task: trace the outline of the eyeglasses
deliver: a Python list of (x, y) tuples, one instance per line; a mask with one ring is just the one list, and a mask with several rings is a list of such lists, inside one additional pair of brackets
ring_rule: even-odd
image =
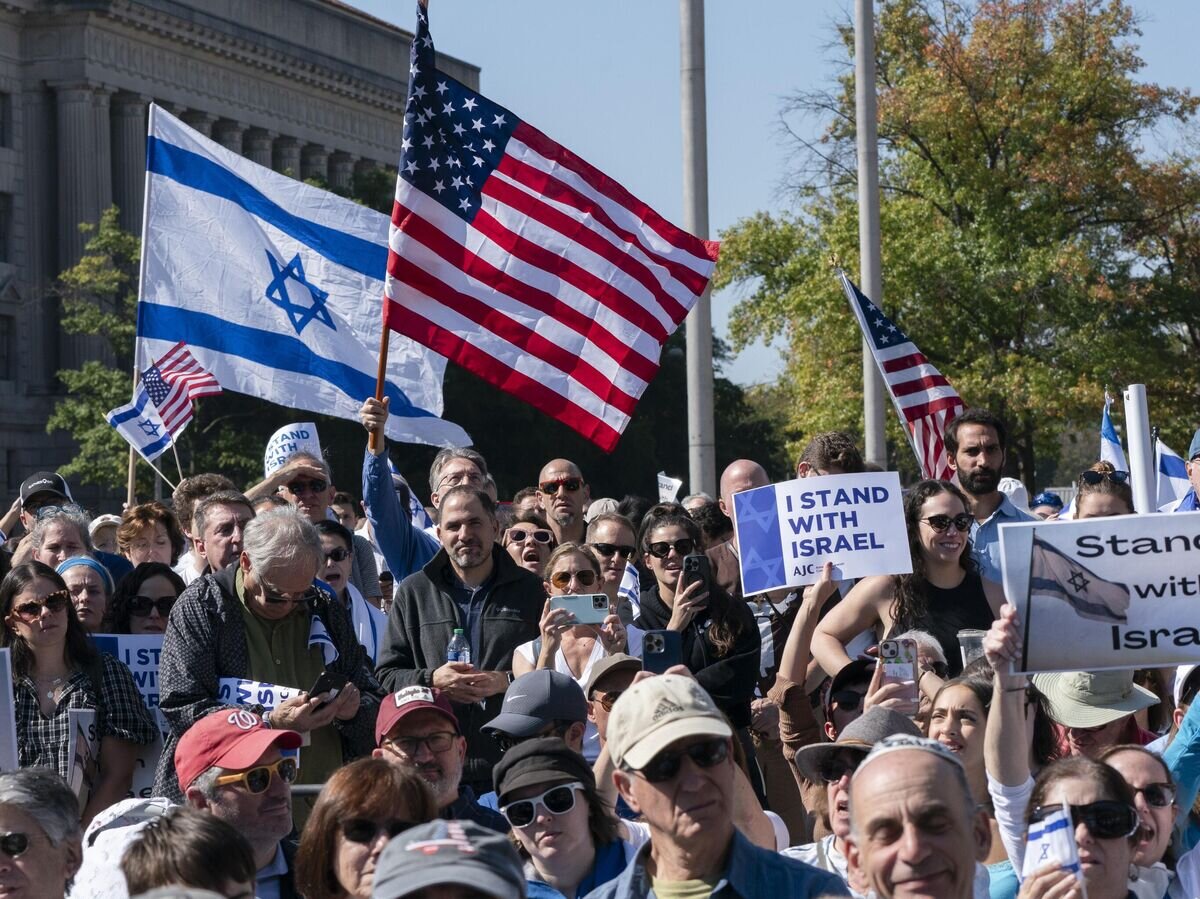
[(575, 793), (584, 789), (581, 782), (574, 782), (550, 788), (539, 795), (528, 799), (519, 800), (502, 807), (500, 811), (512, 827), (517, 828), (526, 827), (533, 823), (536, 817), (536, 807), (539, 803), (550, 815), (562, 815), (572, 810), (575, 805)]
[(1147, 804), (1153, 808), (1165, 808), (1171, 805), (1175, 796), (1175, 791), (1172, 785), (1168, 783), (1150, 783), (1143, 787), (1131, 787), (1135, 794), (1139, 793), (1143, 795)]
[(309, 602), (313, 597), (311, 590), (306, 590), (303, 594), (298, 597), (287, 594), (274, 592), (270, 586), (260, 579), (257, 579), (262, 591), (262, 598), (265, 603), (272, 605), (276, 605), (288, 603), (293, 604), (297, 604)]
[(61, 514), (83, 514), (83, 508), (77, 504), (71, 503), (41, 506), (34, 514), (37, 522)]
[(328, 482), (323, 479), (315, 479), (307, 480), (300, 479), (289, 482), (286, 486), (289, 492), (296, 495), (300, 495), (306, 492), (310, 492), (314, 494), (324, 492), (328, 487)]
[(592, 569), (584, 569), (577, 572), (557, 571), (552, 574), (549, 579), (552, 585), (559, 589), (564, 589), (574, 580), (584, 587), (590, 587), (596, 582), (597, 576)]
[(695, 541), (690, 538), (684, 538), (672, 542), (664, 541), (649, 543), (648, 552), (653, 556), (660, 559), (665, 559), (673, 548), (678, 555), (683, 556), (692, 553), (695, 548)]
[(462, 485), (479, 486), (483, 484), (485, 480), (483, 476), (476, 470), (464, 470), (464, 471), (448, 474), (442, 477), (439, 481), (439, 491), (444, 486), (458, 486)]
[(18, 832), (8, 832), (0, 834), (0, 851), (11, 858), (16, 858), (25, 852), (29, 847), (30, 842), (29, 837), (26, 833)]
[(284, 757), (272, 764), (259, 766), (238, 773), (219, 776), (214, 782), (216, 786), (240, 783), (252, 794), (261, 794), (269, 788), (273, 774), (286, 784), (293, 784), (298, 774), (298, 763), (294, 758)]
[(45, 610), (53, 614), (63, 611), (67, 606), (70, 600), (70, 596), (68, 590), (60, 590), (49, 594), (40, 600), (24, 602), (13, 607), (13, 613), (23, 621), (30, 623), (40, 618)]
[(847, 712), (852, 712), (858, 709), (864, 698), (864, 693), (852, 690), (841, 690), (830, 695), (829, 700), (830, 706), (836, 704), (839, 710)]
[(631, 545), (620, 545), (608, 543), (594, 543), (590, 544), (597, 553), (606, 558), (616, 555), (620, 555), (627, 559), (632, 557), (635, 551), (635, 547)]
[(951, 516), (942, 514), (930, 516), (922, 519), (938, 534), (947, 531), (952, 524), (958, 532), (968, 532), (973, 521), (973, 517), (967, 513), (963, 513), (956, 516)]
[(1128, 471), (1119, 470), (1111, 472), (1103, 471), (1085, 470), (1080, 475), (1080, 481), (1090, 486), (1095, 486), (1100, 484), (1103, 480), (1108, 480), (1116, 484), (1125, 484), (1129, 482), (1130, 475)]
[(694, 744), (684, 749), (674, 752), (662, 751), (638, 771), (648, 782), (658, 783), (670, 780), (678, 775), (684, 756), (690, 757), (697, 766), (706, 769), (711, 768), (725, 761), (729, 753), (729, 742), (725, 739), (715, 739)]
[(341, 547), (337, 547), (323, 554), (326, 561), (332, 561), (336, 563), (344, 562), (350, 556), (350, 552), (346, 549)]
[(507, 538), (510, 543), (522, 543), (529, 539), (542, 544), (550, 544), (553, 540), (553, 535), (551, 531), (544, 529), (539, 529), (529, 530), (515, 527), (509, 529), (506, 534)]
[(866, 755), (860, 754), (841, 753), (830, 756), (822, 760), (818, 768), (818, 772), (821, 780), (828, 784), (838, 783), (845, 775), (853, 775)]
[[(1076, 824), (1084, 823), (1093, 837), (1097, 839), (1128, 838), (1136, 832), (1139, 826), (1137, 812), (1133, 807), (1114, 800), (1101, 800), (1096, 802), (1080, 805), (1070, 805), (1071, 820)], [(1062, 810), (1062, 803), (1035, 808), (1030, 819), (1032, 823), (1042, 820), (1051, 813)]]
[(539, 484), (539, 489), (543, 494), (552, 495), (557, 493), (559, 488), (563, 488), (568, 492), (572, 493), (580, 490), (583, 484), (582, 478), (569, 477), (551, 481), (543, 482)]
[(599, 702), (606, 712), (611, 712), (613, 707), (624, 691), (620, 690), (606, 692), (596, 697), (595, 701)]
[(148, 617), (152, 611), (157, 611), (161, 617), (166, 618), (176, 601), (176, 597), (169, 597), (155, 598), (138, 595), (131, 599), (129, 605), (129, 613), (135, 617)]
[(365, 818), (353, 818), (342, 822), (340, 826), (341, 833), (347, 841), (359, 844), (369, 844), (374, 842), (378, 837), (380, 833), (385, 833), (389, 839), (417, 825), (417, 823), (398, 819), (392, 819), (382, 822), (378, 822)]
[(459, 735), (451, 731), (440, 731), (420, 737), (404, 737), (388, 738), (383, 741), (384, 746), (390, 748), (393, 752), (413, 759), (419, 754), (421, 746), (425, 746), (434, 754), (445, 752), (451, 748)]

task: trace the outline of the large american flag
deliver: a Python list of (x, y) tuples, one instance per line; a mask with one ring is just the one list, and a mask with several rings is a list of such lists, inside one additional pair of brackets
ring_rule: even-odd
[(841, 272), (842, 285), (869, 345), (899, 415), (909, 434), (909, 438), (925, 478), (950, 479), (954, 474), (947, 461), (943, 436), (946, 425), (966, 408), (957, 393), (947, 380), (918, 349), (904, 332), (877, 307)]
[(199, 364), (188, 350), (182, 341), (175, 345), (152, 366), (141, 373), (142, 382), (163, 423), (172, 436), (177, 436), (192, 419), (192, 401), (204, 396), (220, 394), (222, 390), (216, 378)]
[(412, 45), (409, 92), (385, 286), (385, 324), (558, 419), (609, 451), (615, 446), (645, 388), (657, 371), (662, 346), (709, 284), (719, 245), (698, 239), (669, 223), (620, 185), (507, 110), (435, 69), (426, 11), (418, 5), (418, 29)]

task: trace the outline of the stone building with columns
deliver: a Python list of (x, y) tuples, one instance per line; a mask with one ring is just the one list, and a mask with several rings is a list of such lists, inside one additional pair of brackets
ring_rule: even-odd
[[(302, 177), (324, 176), (331, 185), (348, 186), (356, 170), (395, 165), (399, 158), (411, 34), (337, 0), (0, 0), (0, 450), (0, 479), (9, 497), (30, 472), (66, 463), (73, 449), (65, 434), (46, 435), (45, 424), (60, 390), (54, 372), (102, 356), (99, 342), (62, 333), (59, 306), (50, 289), (59, 273), (79, 260), (84, 242), (78, 223), (98, 221), (103, 210), (116, 203), (123, 227), (139, 233), (143, 207), (147, 107), (153, 100), (226, 147), (264, 165)], [(477, 88), (478, 68), (442, 55), (438, 68)]]

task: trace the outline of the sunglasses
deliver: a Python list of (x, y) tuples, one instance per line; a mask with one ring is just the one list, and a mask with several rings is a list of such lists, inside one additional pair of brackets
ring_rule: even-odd
[(606, 558), (616, 555), (620, 555), (626, 559), (631, 558), (635, 551), (635, 547), (631, 545), (620, 545), (608, 543), (594, 543), (590, 544), (597, 553)]
[(1175, 796), (1175, 791), (1171, 784), (1165, 783), (1152, 783), (1142, 787), (1131, 787), (1134, 793), (1142, 794), (1148, 806), (1155, 808), (1165, 808), (1171, 805)]
[(1120, 470), (1109, 472), (1087, 470), (1080, 473), (1080, 481), (1090, 486), (1095, 486), (1101, 484), (1104, 480), (1108, 480), (1116, 484), (1125, 484), (1129, 482), (1130, 476), (1128, 471)]
[(958, 532), (968, 532), (973, 521), (973, 516), (964, 512), (956, 516), (951, 516), (942, 514), (930, 516), (922, 519), (937, 533), (942, 533), (946, 531), (953, 525)]
[(529, 740), (547, 737), (556, 737), (564, 739), (570, 727), (571, 722), (556, 722), (539, 732), (525, 736), (516, 736), (497, 730), (490, 731), (492, 737), (502, 754), (506, 753), (514, 747)]
[(552, 574), (549, 579), (552, 585), (559, 589), (564, 589), (574, 580), (584, 587), (590, 587), (596, 582), (597, 576), (592, 569), (584, 569), (577, 572), (557, 571)]
[(684, 538), (672, 542), (668, 541), (654, 542), (649, 544), (648, 549), (649, 554), (660, 559), (665, 559), (673, 548), (680, 557), (690, 554), (695, 550), (695, 541), (690, 538)]
[(830, 695), (829, 700), (830, 707), (836, 704), (839, 710), (847, 712), (852, 712), (858, 709), (864, 698), (864, 693), (852, 690), (841, 690)]
[[(1071, 820), (1076, 824), (1084, 823), (1093, 837), (1097, 839), (1128, 838), (1136, 832), (1139, 826), (1138, 816), (1134, 808), (1121, 802), (1113, 800), (1101, 800), (1096, 802), (1080, 805), (1070, 805)], [(1031, 816), (1031, 823), (1042, 820), (1051, 813), (1059, 811), (1064, 807), (1060, 804), (1035, 808)]]
[(350, 552), (346, 549), (341, 547), (337, 547), (332, 550), (323, 554), (325, 560), (337, 563), (343, 562), (350, 557)]
[(269, 765), (258, 766), (242, 772), (220, 776), (215, 781), (216, 785), (242, 784), (252, 794), (261, 794), (268, 789), (273, 775), (277, 775), (286, 784), (294, 783), (298, 774), (298, 764), (295, 758), (285, 757)]
[(0, 833), (0, 851), (11, 858), (15, 858), (21, 855), (29, 848), (30, 842), (29, 837), (26, 833), (16, 832), (7, 832), (5, 833)]
[(611, 712), (617, 700), (620, 698), (624, 691), (620, 690), (606, 692), (596, 698), (595, 701), (599, 702), (606, 712)]
[(288, 491), (296, 495), (301, 495), (307, 491), (313, 493), (320, 493), (324, 491), (328, 488), (328, 482), (323, 479), (315, 479), (307, 480), (300, 479), (289, 482), (286, 486)]
[(13, 613), (24, 622), (31, 623), (40, 618), (45, 610), (53, 614), (63, 611), (69, 603), (70, 597), (68, 590), (60, 590), (49, 594), (41, 600), (24, 602), (13, 607)]
[(155, 598), (139, 595), (130, 599), (129, 610), (131, 615), (135, 617), (147, 617), (156, 610), (161, 617), (166, 618), (176, 601), (176, 597), (169, 597)]
[(380, 833), (384, 833), (390, 839), (407, 830), (417, 826), (416, 822), (394, 819), (378, 823), (372, 820), (364, 818), (352, 818), (342, 822), (340, 826), (341, 833), (347, 841), (359, 844), (369, 844), (374, 842), (378, 837)]
[(866, 755), (844, 753), (833, 755), (824, 759), (818, 767), (818, 772), (822, 781), (828, 784), (838, 783), (845, 775), (853, 775)]
[(83, 514), (83, 508), (77, 504), (72, 503), (41, 506), (34, 514), (35, 520), (40, 521), (61, 514)]
[(536, 807), (539, 803), (550, 815), (562, 815), (572, 810), (575, 805), (575, 793), (584, 789), (581, 782), (574, 782), (549, 788), (539, 795), (528, 799), (519, 800), (502, 807), (500, 811), (512, 827), (517, 828), (526, 827), (533, 823), (536, 817)]
[(678, 775), (684, 756), (690, 757), (697, 766), (706, 769), (711, 768), (725, 761), (729, 754), (729, 742), (724, 739), (716, 739), (693, 744), (685, 749), (674, 752), (663, 751), (656, 756), (639, 771), (644, 779), (651, 783), (661, 783), (672, 779)]
[(539, 489), (543, 494), (552, 495), (557, 493), (559, 488), (563, 488), (568, 492), (572, 493), (580, 490), (583, 484), (582, 479), (571, 477), (545, 482), (539, 484)]
[(549, 530), (543, 529), (528, 530), (520, 528), (510, 528), (506, 534), (510, 543), (522, 543), (529, 539), (542, 544), (550, 544), (553, 539), (553, 535)]

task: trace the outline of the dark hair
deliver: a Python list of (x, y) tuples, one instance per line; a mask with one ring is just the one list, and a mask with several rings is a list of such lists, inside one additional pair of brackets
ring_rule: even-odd
[(805, 463), (815, 469), (827, 470), (837, 469), (840, 473), (862, 473), (864, 464), (861, 452), (852, 436), (844, 432), (830, 431), (814, 435), (802, 452), (798, 461)]
[(335, 537), (341, 539), (349, 551), (353, 556), (354, 548), (353, 535), (351, 531), (339, 522), (329, 519), (323, 519), (313, 524), (319, 535), (326, 535)]
[(126, 849), (120, 863), (130, 895), (137, 895), (159, 887), (174, 885), (193, 887), (221, 892), (229, 881), (252, 882), (257, 874), (252, 847), (242, 833), (225, 821), (209, 813), (187, 806), (176, 806), (149, 823)]
[(159, 562), (145, 562), (140, 564), (122, 578), (118, 583), (110, 602), (108, 615), (112, 633), (130, 634), (130, 606), (132, 601), (139, 593), (144, 583), (152, 577), (159, 576), (166, 578), (175, 590), (176, 598), (187, 588), (181, 577), (169, 566)]
[(1106, 748), (1096, 757), (1096, 761), (1107, 763), (1113, 755), (1125, 752), (1132, 752), (1140, 754), (1153, 761), (1162, 768), (1164, 775), (1163, 782), (1175, 786), (1175, 780), (1169, 767), (1163, 757), (1139, 744), (1118, 744)]
[(117, 534), (118, 547), (125, 556), (132, 542), (144, 528), (151, 527), (157, 523), (163, 524), (171, 545), (171, 564), (175, 565), (186, 546), (185, 537), (175, 514), (159, 501), (150, 501), (125, 510)]
[(350, 505), (353, 509), (356, 505), (356, 501), (353, 495), (345, 491), (336, 491), (331, 503)]
[[(928, 499), (944, 493), (950, 493), (961, 501), (965, 511), (970, 510), (970, 504), (960, 488), (948, 481), (924, 480), (914, 486), (905, 497), (904, 507), (913, 572), (906, 574), (893, 576), (894, 594), (891, 609), (894, 631), (921, 626), (927, 615), (926, 572), (920, 541), (920, 522), (922, 506)], [(960, 556), (960, 565), (965, 572), (972, 573), (975, 569), (969, 537)]]
[(515, 493), (511, 502), (515, 506), (522, 502), (529, 497), (536, 497), (538, 494), (538, 488), (535, 486), (528, 486), (522, 488)]
[(402, 810), (406, 813), (403, 817), (415, 825), (433, 820), (437, 815), (437, 805), (431, 790), (416, 772), (378, 758), (363, 758), (348, 764), (333, 773), (323, 787), (304, 827), (295, 859), (295, 882), (300, 893), (307, 899), (334, 899), (345, 894), (336, 878), (337, 840), (341, 822), (356, 817), (380, 820), (395, 816)]
[(954, 678), (944, 682), (934, 695), (931, 706), (936, 705), (937, 700), (944, 691), (953, 687), (964, 687), (970, 690), (975, 696), (985, 713), (989, 711), (993, 696), (993, 686), (991, 676), (986, 677), (979, 675), (968, 675)]
[(260, 509), (264, 510), (287, 507), (293, 505), (277, 493), (259, 495), (252, 502), (251, 509), (256, 515), (260, 513)]
[[(64, 580), (54, 569), (38, 561), (31, 561), (13, 568), (0, 583), (0, 621), (6, 620), (11, 613), (15, 597), (41, 577), (51, 581), (58, 590), (67, 590)], [(73, 604), (69, 600), (66, 605), (67, 625), (64, 655), (69, 666), (73, 669), (83, 669), (96, 661), (98, 654), (77, 617)], [(6, 625), (0, 629), (0, 648), (11, 648), (13, 675), (20, 677), (32, 674), (34, 662), (33, 652), (26, 641)]]
[(220, 491), (236, 491), (236, 486), (227, 476), (213, 473), (205, 473), (182, 479), (172, 494), (172, 504), (181, 527), (185, 531), (191, 530), (194, 509), (196, 502), (210, 494)]
[(631, 522), (636, 534), (640, 532), (644, 517), (653, 504), (650, 499), (637, 495), (627, 494), (617, 504), (616, 513), (621, 515)]
[[(1123, 777), (1112, 767), (1102, 762), (1081, 756), (1058, 759), (1047, 766), (1037, 775), (1026, 811), (1026, 826), (1033, 823), (1032, 817), (1036, 809), (1043, 806), (1052, 786), (1058, 781), (1068, 779), (1081, 779), (1095, 782), (1102, 790), (1102, 799), (1115, 800), (1136, 809), (1133, 791)], [(1140, 828), (1129, 837), (1130, 845), (1135, 844), (1140, 834)]]
[[(1082, 474), (1077, 478), (1076, 510), (1082, 499), (1091, 495), (1107, 495), (1116, 497), (1125, 503), (1130, 513), (1134, 513), (1134, 503), (1131, 485), (1128, 480), (1122, 483), (1113, 480), (1109, 477), (1102, 478), (1097, 484), (1089, 484), (1084, 481)], [(1117, 470), (1112, 463), (1102, 460), (1092, 465), (1088, 470), (1110, 475)]]
[(194, 507), (193, 522), (195, 526), (195, 536), (203, 539), (203, 532), (207, 524), (207, 519), (212, 508), (216, 506), (225, 506), (242, 505), (250, 511), (252, 518), (255, 514), (255, 503), (243, 494), (233, 490), (224, 490), (211, 493), (199, 500)]
[(960, 427), (969, 424), (991, 427), (996, 433), (1002, 451), (1007, 447), (1007, 430), (1002, 420), (991, 412), (981, 409), (967, 409), (947, 425), (944, 432), (943, 439), (947, 451), (952, 455), (957, 452), (958, 444), (957, 434)]
[[(518, 524), (529, 524), (541, 529), (550, 530), (550, 526), (545, 517), (535, 512), (522, 512), (513, 518), (507, 527), (512, 527)], [(552, 534), (552, 546), (555, 541)]]
[(713, 500), (709, 500), (693, 508), (690, 512), (691, 517), (699, 526), (704, 536), (711, 542), (731, 534), (733, 529), (733, 524), (731, 520), (720, 508), (719, 504)]
[(482, 489), (463, 484), (451, 488), (441, 495), (439, 506), (444, 508), (446, 502), (451, 496), (466, 495), (478, 500), (487, 514), (494, 518), (496, 514), (496, 504), (488, 494)]

